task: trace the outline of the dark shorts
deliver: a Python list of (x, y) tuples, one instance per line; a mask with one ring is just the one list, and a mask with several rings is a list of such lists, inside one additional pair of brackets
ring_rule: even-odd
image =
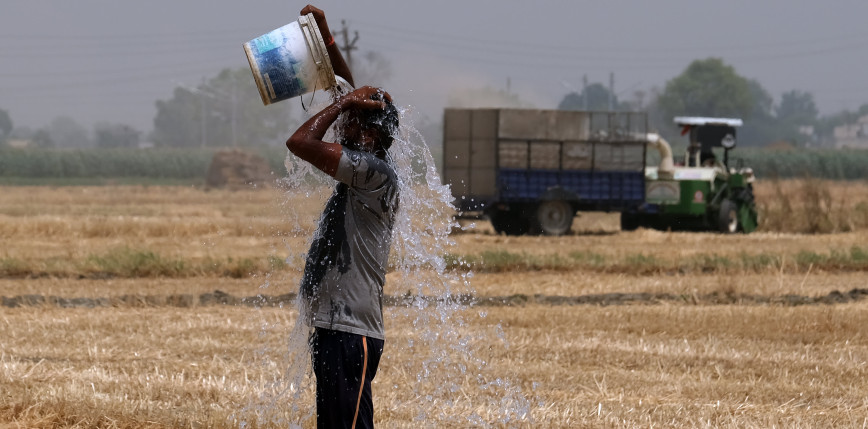
[(349, 333), (320, 328), (316, 328), (310, 339), (312, 364), (316, 380), (317, 428), (373, 428), (373, 408), (371, 383), (375, 376), (383, 349), (384, 341)]

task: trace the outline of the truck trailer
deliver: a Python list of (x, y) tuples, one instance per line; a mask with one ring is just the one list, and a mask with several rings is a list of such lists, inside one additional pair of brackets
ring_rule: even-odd
[[(658, 135), (647, 131), (647, 116), (641, 112), (592, 112), (524, 109), (445, 109), (444, 117), (443, 178), (450, 185), (459, 212), (465, 215), (487, 217), (497, 232), (510, 235), (533, 234), (560, 235), (568, 233), (577, 211), (621, 212), (621, 227), (627, 230), (641, 227), (751, 232), (757, 223), (750, 185), (753, 176), (748, 170), (736, 172), (728, 167), (728, 152), (734, 145), (735, 133), (732, 123), (715, 123), (713, 118), (687, 118), (688, 125), (679, 123), (692, 137), (683, 165), (676, 165), (669, 144)], [(646, 166), (648, 147), (660, 152), (660, 165)], [(709, 166), (714, 147), (725, 147), (724, 160)]]

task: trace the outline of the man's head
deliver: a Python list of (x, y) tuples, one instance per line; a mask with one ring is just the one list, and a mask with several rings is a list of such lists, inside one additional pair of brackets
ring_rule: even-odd
[(375, 100), (384, 102), (384, 109), (362, 109), (358, 108), (347, 111), (342, 129), (343, 133), (343, 144), (352, 149), (372, 152), (383, 158), (393, 142), (393, 135), (399, 127), (399, 113), (393, 103), (379, 91), (370, 97)]

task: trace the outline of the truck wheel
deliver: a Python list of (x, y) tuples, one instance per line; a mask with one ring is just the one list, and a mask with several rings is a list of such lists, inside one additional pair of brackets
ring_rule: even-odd
[(622, 212), (620, 218), (621, 231), (632, 231), (637, 229), (640, 225), (639, 216), (633, 213), (628, 213)]
[(529, 230), (529, 223), (527, 218), (519, 211), (512, 211), (495, 209), (489, 214), (489, 218), (496, 232), (508, 235), (521, 235), (526, 234)]
[(736, 204), (732, 200), (726, 199), (721, 204), (718, 222), (719, 232), (726, 234), (732, 234), (738, 232), (740, 226), (738, 220), (738, 209)]
[(558, 200), (543, 201), (537, 208), (535, 217), (539, 232), (545, 235), (555, 236), (564, 235), (570, 230), (575, 214), (571, 206), (567, 202)]

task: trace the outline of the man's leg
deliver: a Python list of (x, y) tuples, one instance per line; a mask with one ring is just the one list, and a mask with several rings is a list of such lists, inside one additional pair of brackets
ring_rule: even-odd
[(366, 350), (366, 369), (364, 373), (364, 382), (361, 388), (359, 396), (359, 402), (356, 420), (354, 428), (374, 429), (373, 421), (374, 411), (371, 384), (377, 372), (378, 366), (383, 351), (384, 341), (366, 337), (361, 337), (364, 341), (364, 346)]
[(316, 378), (317, 424), (319, 428), (373, 428), (373, 408), (371, 390), (371, 383), (376, 373), (383, 347), (383, 341), (352, 334), (324, 329), (316, 328), (311, 340), (311, 347), (313, 367)]

